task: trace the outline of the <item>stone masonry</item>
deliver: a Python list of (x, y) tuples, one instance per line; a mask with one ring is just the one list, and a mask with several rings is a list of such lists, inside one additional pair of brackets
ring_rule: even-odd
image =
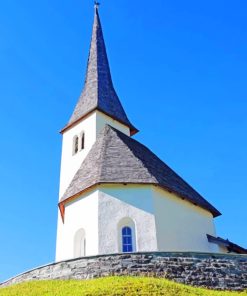
[(1, 284), (0, 287), (3, 287), (27, 281), (37, 280), (66, 279), (89, 279), (108, 276), (121, 276), (125, 275), (134, 276), (146, 276), (164, 278), (190, 285), (222, 290), (247, 290), (247, 255), (234, 255), (198, 253), (192, 253), (150, 252), (148, 253), (138, 253), (118, 254), (87, 257), (60, 262), (40, 267), (17, 276)]

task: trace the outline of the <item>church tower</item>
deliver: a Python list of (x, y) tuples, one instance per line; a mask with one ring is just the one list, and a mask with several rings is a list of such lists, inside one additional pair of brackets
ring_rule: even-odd
[(129, 120), (113, 86), (97, 4), (96, 3), (91, 43), (84, 87), (73, 113), (68, 123), (61, 131), (63, 137), (60, 180), (59, 206), (56, 257), (57, 261), (85, 256), (123, 252), (146, 251), (216, 251), (215, 246), (208, 241), (207, 235), (215, 236), (215, 231), (213, 218), (221, 215), (218, 211), (188, 184), (146, 147), (131, 137), (138, 131)]
[[(93, 28), (84, 87), (70, 119), (66, 126), (61, 131), (63, 138), (61, 163), (60, 180), (59, 200), (62, 199), (72, 180), (95, 142), (97, 137), (107, 123), (130, 137), (139, 131), (130, 123), (130, 122), (114, 88), (111, 75), (100, 19), (98, 10), (99, 5), (95, 3), (95, 8)], [(64, 205), (59, 202), (59, 207), (61, 218), (59, 214), (58, 221), (57, 248), (57, 258), (64, 258), (59, 255), (60, 237), (60, 229), (65, 227), (60, 224), (64, 221)], [(92, 251), (92, 254), (96, 253)]]
[(104, 39), (98, 11), (98, 5), (95, 5), (95, 11), (93, 29), (90, 49), (84, 88), (72, 115), (68, 123), (61, 132), (63, 136), (60, 189), (60, 197), (62, 196), (72, 180), (80, 165), (85, 158), (95, 141), (97, 136), (105, 124), (109, 124), (127, 135), (133, 135), (138, 131), (130, 122), (117, 95), (113, 85), (108, 61)]

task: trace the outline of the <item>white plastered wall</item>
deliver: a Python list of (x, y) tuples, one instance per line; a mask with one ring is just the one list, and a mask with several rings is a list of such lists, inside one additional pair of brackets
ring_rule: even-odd
[[(122, 124), (108, 116), (98, 111), (96, 111), (86, 117), (74, 126), (67, 130), (63, 133), (62, 154), (61, 160), (60, 183), (60, 191), (59, 196), (62, 197), (82, 163), (85, 158), (95, 142), (98, 135), (107, 123), (108, 124), (119, 130), (127, 135), (130, 135), (130, 131), (128, 127)], [(73, 148), (74, 138), (76, 135), (80, 136), (84, 131), (85, 137), (84, 149), (75, 154), (73, 152)], [(80, 142), (79, 145), (80, 148)]]
[(151, 186), (131, 185), (101, 185), (99, 189), (99, 234), (99, 254), (105, 254), (121, 252), (121, 245), (118, 226), (120, 221), (125, 218), (131, 219), (135, 225), (135, 240), (134, 245), (136, 251), (157, 251), (156, 231), (155, 226), (155, 221)]
[(217, 245), (208, 242), (206, 234), (216, 236), (213, 218), (211, 213), (182, 199), (177, 196), (157, 187), (150, 185), (107, 185), (101, 185), (97, 187), (98, 189), (83, 194), (83, 196), (66, 205), (65, 210), (65, 223), (63, 224), (59, 214), (56, 261), (70, 259), (74, 257), (74, 239), (75, 235), (79, 229), (84, 229), (86, 234), (86, 256), (92, 255), (116, 253), (121, 252), (121, 239), (120, 232), (124, 219), (134, 222), (124, 226), (131, 226), (135, 231), (134, 240), (134, 250), (138, 252), (153, 251), (185, 251), (216, 252), (220, 251)]
[(122, 132), (129, 136), (130, 136), (130, 131), (129, 127), (126, 126), (117, 121), (101, 112), (97, 111), (97, 136), (104, 127), (106, 123), (107, 124), (108, 124)]
[(95, 255), (99, 254), (98, 253), (98, 192), (99, 191), (95, 190), (67, 204), (65, 208), (65, 219), (64, 224), (59, 214), (58, 221), (57, 243), (56, 256), (56, 261), (66, 260), (69, 259), (74, 258), (74, 248), (75, 236), (78, 230), (82, 229), (85, 231), (86, 245), (86, 256)]
[(211, 213), (180, 198), (175, 195), (157, 187), (153, 187), (153, 194), (155, 214), (158, 246), (158, 251), (189, 251), (212, 252), (219, 252), (217, 245), (209, 243), (207, 239), (207, 234), (214, 236), (216, 235), (213, 217)]
[[(90, 115), (80, 122), (71, 128), (64, 132), (63, 136), (62, 151), (61, 165), (60, 178), (60, 198), (61, 198), (71, 182), (74, 176), (80, 167), (83, 161), (94, 143), (96, 139), (96, 112)], [(73, 155), (73, 145), (74, 137), (81, 134), (83, 131), (85, 134), (85, 148), (77, 153), (78, 154)]]

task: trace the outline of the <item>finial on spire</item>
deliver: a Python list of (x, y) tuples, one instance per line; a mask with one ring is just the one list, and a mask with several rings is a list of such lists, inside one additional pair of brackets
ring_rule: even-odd
[(98, 1), (94, 1), (94, 5), (95, 9), (98, 9), (100, 4)]

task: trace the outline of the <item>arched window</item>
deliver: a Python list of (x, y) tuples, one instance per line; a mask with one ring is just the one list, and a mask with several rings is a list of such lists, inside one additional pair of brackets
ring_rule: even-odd
[(85, 230), (83, 229), (81, 229), (77, 231), (74, 238), (74, 258), (82, 257), (86, 256), (86, 237)]
[(81, 149), (82, 151), (85, 147), (85, 134), (86, 133), (82, 132), (81, 137)]
[(77, 154), (79, 149), (79, 140), (78, 136), (75, 136), (73, 140), (73, 155)]
[(132, 229), (129, 227), (127, 226), (122, 228), (122, 252), (133, 252), (133, 246)]
[(118, 229), (118, 251), (121, 252), (136, 252), (137, 248), (136, 229), (135, 223), (132, 219), (128, 217), (123, 217), (119, 222), (117, 227)]

